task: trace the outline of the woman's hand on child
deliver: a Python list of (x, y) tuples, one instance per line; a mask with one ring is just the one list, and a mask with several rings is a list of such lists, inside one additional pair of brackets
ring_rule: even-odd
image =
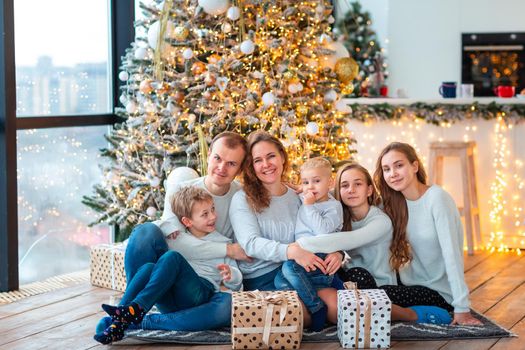
[(230, 258), (236, 260), (240, 260), (250, 262), (254, 261), (252, 260), (254, 259), (248, 256), (247, 256), (245, 252), (241, 246), (237, 243), (230, 243), (232, 244), (227, 244), (227, 251), (226, 255)]
[(324, 263), (326, 267), (326, 274), (331, 275), (335, 274), (338, 271), (342, 264), (341, 255), (339, 252), (335, 252), (327, 255), (324, 261)]
[(323, 273), (326, 274), (326, 267), (324, 262), (321, 258), (310, 252), (302, 248), (296, 243), (292, 243), (288, 245), (287, 254), (287, 258), (293, 260), (304, 268), (307, 272), (314, 271), (318, 269)]
[(171, 233), (167, 236), (166, 235), (166, 239), (174, 239), (172, 240), (176, 239), (180, 232), (179, 231), (175, 231)]
[(288, 182), (283, 183), (288, 187), (295, 191), (296, 194), (302, 193), (302, 186), (298, 184), (295, 184)]
[(460, 313), (454, 313), (454, 317), (452, 323), (450, 324), (455, 325), (483, 325), (483, 323), (472, 315), (470, 312), (464, 312)]
[(231, 269), (229, 265), (227, 264), (220, 264), (216, 266), (219, 271), (223, 281), (227, 281), (231, 280)]

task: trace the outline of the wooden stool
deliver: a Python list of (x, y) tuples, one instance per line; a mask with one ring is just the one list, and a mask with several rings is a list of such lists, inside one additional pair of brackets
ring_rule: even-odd
[(465, 218), (466, 234), (468, 254), (473, 256), (474, 250), (474, 244), (473, 231), (475, 232), (477, 245), (481, 244), (481, 239), (479, 211), (474, 163), (474, 153), (475, 141), (467, 142), (433, 142), (430, 144), (429, 165), (429, 179), (432, 184), (442, 185), (443, 181), (443, 157), (459, 157), (461, 164), (462, 180), (464, 207), (458, 207), (459, 212)]

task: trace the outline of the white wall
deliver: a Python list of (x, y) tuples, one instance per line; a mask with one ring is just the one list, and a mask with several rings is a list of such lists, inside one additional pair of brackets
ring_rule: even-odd
[(416, 98), (439, 98), (438, 88), (442, 81), (461, 81), (461, 33), (468, 32), (486, 32), (525, 31), (525, 0), (502, 0), (498, 1), (484, 0), (390, 0), (389, 5), (388, 27), (389, 47), (388, 62), (390, 66), (390, 75), (388, 83), (391, 93), (401, 88), (406, 91), (409, 97)]
[[(519, 0), (360, 0), (363, 8), (371, 13), (374, 28), (378, 34), (382, 45), (387, 49), (387, 61), (390, 75), (387, 82), (391, 95), (396, 96), (397, 89), (403, 89), (410, 98), (439, 98), (438, 87), (444, 81), (461, 81), (461, 33), (472, 32), (525, 32), (525, 0)], [(336, 5), (341, 16), (351, 0), (339, 0)]]

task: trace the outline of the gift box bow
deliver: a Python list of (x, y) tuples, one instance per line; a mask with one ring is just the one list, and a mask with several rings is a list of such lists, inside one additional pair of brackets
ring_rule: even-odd
[(359, 343), (360, 327), (361, 312), (362, 310), (360, 300), (362, 296), (364, 300), (363, 310), (364, 320), (364, 337), (363, 335), (364, 344), (363, 348), (370, 348), (370, 329), (372, 314), (372, 302), (370, 298), (367, 294), (363, 293), (357, 288), (357, 284), (349, 281), (344, 283), (345, 288), (353, 293), (356, 300), (356, 322), (355, 333), (356, 331), (355, 340), (355, 348), (358, 348)]
[[(298, 329), (297, 325), (291, 326), (280, 326), (284, 320), (287, 311), (288, 301), (282, 294), (273, 292), (264, 292), (256, 290), (254, 291), (244, 292), (243, 295), (247, 297), (247, 299), (259, 302), (262, 306), (266, 306), (266, 312), (263, 319), (263, 327), (239, 327), (233, 328), (233, 334), (250, 334), (254, 333), (258, 334), (262, 333), (262, 340), (265, 345), (269, 347), (269, 338), (271, 332), (277, 333), (275, 332), (285, 333), (296, 332)], [(273, 312), (275, 306), (280, 306), (279, 316), (279, 326), (272, 327), (271, 325)]]

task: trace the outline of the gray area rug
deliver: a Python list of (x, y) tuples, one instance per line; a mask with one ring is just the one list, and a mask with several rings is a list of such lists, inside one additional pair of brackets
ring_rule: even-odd
[[(458, 326), (423, 324), (397, 322), (392, 325), (391, 340), (406, 341), (443, 340), (493, 338), (510, 337), (515, 335), (506, 329), (498, 325), (494, 322), (473, 310), (472, 311), (473, 315), (484, 322), (484, 326)], [(175, 331), (149, 330), (131, 330), (126, 332), (126, 337), (120, 342), (114, 344), (123, 345), (137, 344), (146, 342), (151, 343), (158, 343), (199, 344), (231, 344), (231, 336), (229, 328), (220, 330), (195, 332)], [(302, 342), (339, 342), (337, 335), (337, 326), (331, 326), (320, 332), (304, 332)]]

